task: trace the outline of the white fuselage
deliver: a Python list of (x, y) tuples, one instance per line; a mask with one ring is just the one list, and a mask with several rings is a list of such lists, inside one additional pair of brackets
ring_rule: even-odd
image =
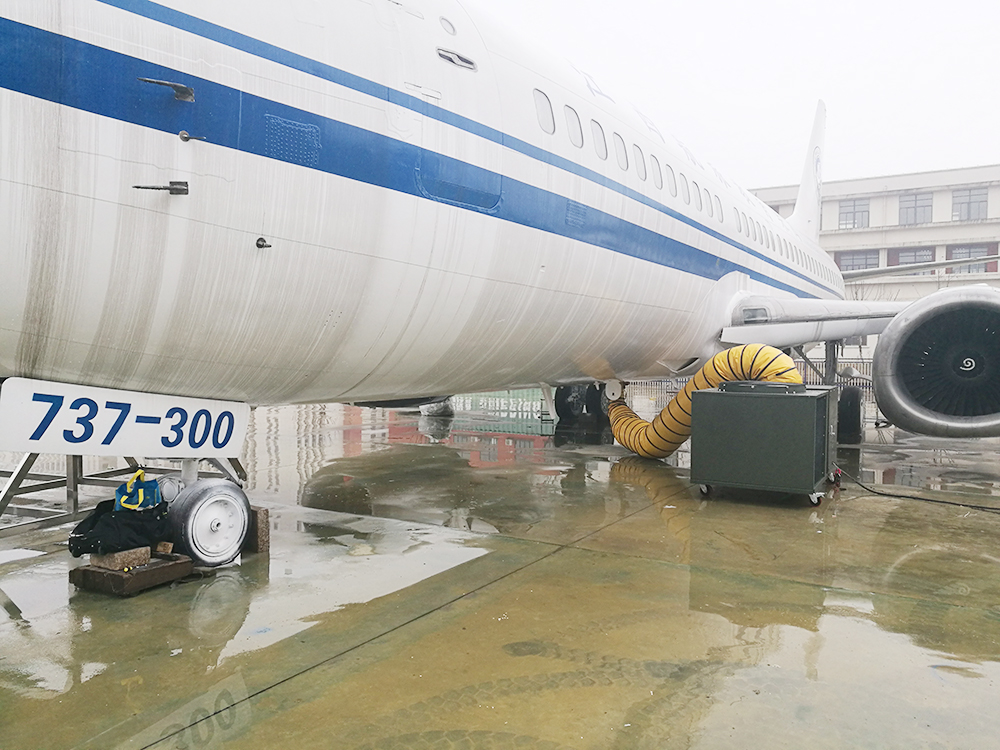
[[(0, 11), (0, 206), (4, 291), (0, 299), (0, 375), (255, 403), (371, 400), (600, 379), (662, 377), (714, 352), (732, 304), (739, 294), (842, 298), (842, 281), (826, 255), (757, 200), (730, 184), (624, 103), (613, 101), (573, 67), (541, 57), (452, 0), (287, 2), (99, 0), (5, 0)], [(134, 188), (187, 182), (189, 195)], [(195, 101), (176, 99), (173, 88), (139, 78), (188, 86)], [(592, 120), (603, 129), (607, 158), (600, 157)], [(554, 133), (549, 129), (536, 89), (550, 103)], [(628, 162), (622, 170), (615, 148), (619, 135)]]

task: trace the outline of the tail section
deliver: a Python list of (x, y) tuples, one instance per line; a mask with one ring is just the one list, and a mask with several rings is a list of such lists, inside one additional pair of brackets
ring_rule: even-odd
[(806, 160), (793, 213), (788, 220), (789, 224), (802, 235), (818, 242), (821, 219), (821, 179), (822, 156), (825, 134), (826, 108), (824, 101), (819, 101), (817, 107)]

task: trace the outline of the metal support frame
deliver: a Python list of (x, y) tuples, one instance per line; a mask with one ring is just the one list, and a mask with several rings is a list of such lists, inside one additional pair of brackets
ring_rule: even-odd
[[(19, 515), (35, 519), (0, 528), (0, 538), (11, 536), (24, 531), (52, 526), (77, 520), (92, 509), (81, 510), (79, 489), (81, 485), (115, 488), (121, 483), (123, 475), (131, 474), (141, 467), (150, 474), (165, 474), (177, 472), (177, 468), (157, 467), (142, 467), (136, 457), (124, 457), (127, 466), (88, 475), (83, 473), (83, 456), (66, 456), (66, 477), (50, 474), (32, 473), (31, 469), (39, 457), (38, 453), (25, 453), (13, 470), (0, 470), (0, 476), (9, 478), (0, 494), (0, 515), (4, 514), (10, 506)], [(64, 510), (23, 504), (10, 505), (14, 498), (58, 488), (66, 488), (66, 504)], [(211, 473), (207, 475), (225, 477), (242, 486), (247, 477), (246, 471), (237, 458), (223, 460), (207, 459), (210, 464), (219, 471), (218, 475)], [(198, 460), (182, 461), (182, 473), (193, 474), (192, 482), (198, 478)]]
[(825, 372), (820, 370), (809, 358), (805, 353), (802, 346), (796, 346), (793, 349), (811, 370), (821, 379), (821, 383), (825, 385), (832, 385), (836, 384), (837, 374), (838, 350), (841, 344), (840, 340), (825, 341)]
[(825, 373), (823, 381), (823, 385), (832, 385), (836, 383), (837, 372), (838, 350), (841, 343), (839, 340), (825, 341)]

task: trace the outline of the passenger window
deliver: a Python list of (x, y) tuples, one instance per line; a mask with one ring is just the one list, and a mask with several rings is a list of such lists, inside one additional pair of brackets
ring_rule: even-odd
[(769, 243), (769, 247), (773, 249), (776, 249), (773, 232), (770, 231), (772, 230), (768, 230)]
[(752, 218), (748, 222), (750, 227), (752, 240), (757, 240), (757, 232), (755, 222)]
[(647, 174), (646, 169), (645, 158), (643, 153), (638, 145), (634, 144), (633, 145), (636, 169), (641, 180), (645, 181)]
[(700, 212), (703, 209), (700, 188), (696, 181), (692, 180), (691, 185), (691, 189), (694, 200), (695, 206)]
[(764, 245), (769, 249), (770, 245), (768, 231), (766, 227), (762, 227), (761, 232)]
[(714, 195), (714, 201), (716, 209), (716, 215), (720, 223), (724, 223), (724, 213), (720, 198), (716, 195)]
[(686, 178), (683, 173), (679, 173), (679, 177), (681, 190), (681, 196), (686, 204), (690, 204), (691, 200), (688, 183)]
[(606, 160), (608, 156), (608, 150), (603, 129), (597, 121), (592, 120), (591, 125), (595, 151), (601, 160)]
[(674, 171), (669, 164), (664, 164), (664, 169), (668, 188), (672, 196), (676, 197), (678, 193), (677, 184)]
[(628, 170), (628, 165), (627, 150), (623, 138), (617, 133), (613, 133), (613, 139), (617, 158), (619, 165), (622, 170)]
[(656, 157), (651, 154), (649, 158), (650, 162), (650, 170), (652, 174), (653, 181), (657, 189), (662, 189), (663, 185), (662, 175), (659, 163)]
[(713, 208), (712, 204), (711, 195), (707, 189), (703, 189), (704, 194), (704, 198), (706, 210), (709, 216), (713, 216)]
[(580, 119), (576, 111), (568, 105), (564, 105), (564, 110), (569, 137), (574, 146), (579, 148), (583, 146), (583, 133)]
[(549, 98), (540, 90), (534, 88), (534, 98), (539, 125), (545, 133), (552, 134), (555, 132), (555, 123), (553, 110)]

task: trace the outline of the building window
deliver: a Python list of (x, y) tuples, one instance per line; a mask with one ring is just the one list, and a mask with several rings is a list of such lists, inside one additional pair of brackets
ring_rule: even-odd
[(604, 133), (602, 126), (596, 121), (592, 119), (591, 123), (594, 146), (596, 152), (600, 159), (606, 160), (608, 155), (608, 151)]
[(861, 250), (859, 251), (853, 251), (835, 252), (835, 258), (836, 262), (841, 271), (845, 271), (860, 270), (879, 267), (879, 250)]
[(577, 113), (571, 106), (565, 104), (564, 111), (570, 139), (574, 146), (579, 147), (583, 147), (583, 134), (581, 122)]
[(987, 219), (987, 187), (982, 187), (970, 188), (953, 190), (953, 202), (952, 221), (969, 221)]
[[(897, 266), (931, 262), (934, 260), (934, 248), (901, 248), (899, 249), (890, 249), (887, 253), (887, 261), (889, 266)], [(915, 272), (909, 275), (930, 275), (934, 273), (931, 269), (926, 271)]]
[(839, 229), (844, 229), (867, 228), (869, 225), (869, 198), (858, 199), (842, 200), (839, 203)]
[[(976, 258), (983, 257), (996, 253), (991, 251), (990, 247), (983, 245), (977, 246), (961, 246), (949, 247), (947, 251), (947, 259), (952, 260), (959, 260), (969, 258)], [(948, 273), (974, 273), (997, 272), (997, 265), (996, 261), (988, 263), (981, 263), (952, 267), (947, 270)]]
[(552, 134), (555, 132), (555, 122), (554, 115), (550, 100), (545, 93), (537, 89), (534, 89), (534, 98), (537, 118), (540, 126), (545, 133)]
[(932, 222), (932, 215), (933, 193), (920, 193), (918, 194), (907, 194), (899, 196), (899, 225), (911, 225)]

